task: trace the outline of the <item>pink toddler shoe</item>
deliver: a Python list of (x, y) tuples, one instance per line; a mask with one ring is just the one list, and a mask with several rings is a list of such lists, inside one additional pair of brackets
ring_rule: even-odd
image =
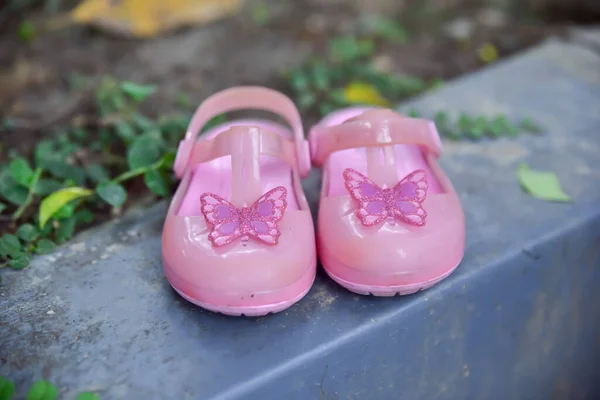
[(459, 264), (464, 254), (465, 234), (464, 216), (459, 199), (451, 183), (436, 161), (441, 151), (441, 142), (434, 124), (430, 121), (405, 117), (386, 109), (348, 108), (329, 115), (310, 131), (310, 143), (313, 162), (316, 166), (323, 166), (323, 182), (318, 220), (318, 249), (320, 259), (326, 271), (337, 282), (355, 293), (382, 296), (413, 293), (432, 286), (448, 276)]
[[(224, 314), (255, 316), (284, 310), (299, 300), (308, 292), (315, 278), (316, 256), (313, 220), (299, 180), (310, 171), (309, 147), (304, 137), (300, 116), (292, 101), (281, 93), (261, 87), (238, 87), (216, 93), (201, 104), (193, 116), (185, 137), (180, 143), (174, 167), (177, 177), (182, 179), (169, 208), (162, 234), (162, 252), (164, 269), (171, 286), (185, 299), (206, 309)], [(225, 123), (210, 130), (197, 140), (198, 132), (211, 118), (219, 114), (240, 109), (260, 109), (278, 114), (287, 120), (292, 130), (272, 122), (260, 120), (241, 120)]]

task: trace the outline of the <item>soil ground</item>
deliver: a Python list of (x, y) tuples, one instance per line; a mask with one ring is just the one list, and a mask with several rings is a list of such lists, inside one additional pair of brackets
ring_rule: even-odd
[[(0, 37), (0, 116), (10, 117), (19, 122), (16, 129), (1, 131), (3, 159), (8, 149), (15, 148), (22, 152), (30, 150), (40, 136), (50, 133), (53, 127), (85, 111), (92, 99), (90, 94), (74, 94), (69, 84), (76, 77), (95, 77), (105, 75), (158, 84), (160, 96), (155, 96), (148, 106), (154, 114), (168, 113), (178, 107), (175, 100), (182, 91), (188, 93), (192, 104), (196, 104), (213, 91), (233, 85), (259, 84), (289, 91), (280, 71), (300, 63), (312, 54), (323, 53), (329, 38), (355, 32), (364, 9), (350, 1), (332, 0), (308, 0), (304, 1), (270, 1), (267, 21), (259, 25), (252, 16), (256, 1), (249, 1), (238, 15), (201, 28), (187, 29), (151, 40), (134, 40), (119, 38), (86, 27), (73, 27), (39, 34), (32, 42), (25, 44), (17, 38), (16, 30), (23, 18), (39, 21), (48, 17), (41, 9), (30, 9), (4, 16)], [(483, 65), (476, 50), (486, 43), (494, 44), (500, 57), (505, 57), (530, 46), (551, 35), (561, 34), (571, 21), (543, 18), (524, 12), (510, 13), (487, 7), (466, 5), (449, 9), (422, 9), (419, 2), (407, 3), (397, 2), (386, 12), (405, 26), (411, 37), (406, 44), (379, 43), (375, 60), (394, 72), (428, 79), (437, 78), (448, 79), (479, 68)], [(377, 1), (363, 2), (372, 8)], [(309, 121), (316, 117), (308, 114)]]

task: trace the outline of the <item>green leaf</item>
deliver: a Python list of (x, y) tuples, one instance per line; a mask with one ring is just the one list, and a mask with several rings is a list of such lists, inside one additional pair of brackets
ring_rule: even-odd
[(169, 193), (169, 187), (166, 181), (158, 171), (152, 169), (147, 171), (144, 175), (144, 181), (149, 190), (153, 193), (162, 197), (166, 197)]
[(335, 104), (339, 105), (341, 107), (350, 105), (345, 98), (345, 92), (344, 88), (338, 88), (340, 89), (336, 89), (329, 91), (328, 96), (328, 100), (329, 100)]
[(31, 255), (26, 253), (20, 253), (16, 255), (15, 255), (13, 259), (12, 259), (8, 262), (8, 266), (12, 269), (16, 270), (20, 270), (26, 268), (29, 264), (31, 259)]
[(100, 397), (95, 394), (91, 392), (83, 392), (79, 394), (78, 395), (76, 399), (77, 400), (100, 400)]
[(55, 145), (53, 141), (46, 139), (47, 140), (42, 140), (37, 143), (34, 153), (34, 157), (36, 166), (45, 168), (47, 162), (56, 159), (55, 149)]
[(83, 128), (79, 127), (77, 127), (73, 129), (72, 134), (75, 139), (81, 142), (82, 142), (89, 138), (89, 132)]
[(45, 196), (56, 191), (61, 189), (64, 185), (62, 183), (56, 180), (52, 179), (39, 179), (34, 189), (34, 193), (41, 196)]
[(145, 116), (138, 113), (134, 113), (132, 117), (132, 121), (135, 126), (142, 132), (146, 132), (155, 128), (156, 128), (156, 123), (151, 119)]
[(414, 77), (407, 77), (397, 78), (392, 76), (390, 80), (384, 82), (380, 85), (380, 89), (388, 92), (391, 90), (393, 94), (401, 94), (404, 96), (410, 96), (418, 94), (426, 90), (428, 85), (422, 79)]
[(56, 239), (58, 243), (63, 243), (71, 239), (74, 233), (75, 228), (77, 220), (73, 217), (68, 219), (62, 220), (61, 219), (60, 224), (56, 232)]
[(76, 201), (66, 204), (57, 211), (53, 216), (56, 219), (60, 220), (67, 219), (73, 216), (75, 209), (76, 204), (75, 206)]
[(156, 85), (142, 85), (129, 81), (125, 81), (120, 84), (120, 89), (136, 101), (141, 102), (145, 100), (145, 99), (156, 91)]
[(3, 211), (6, 210), (7, 206), (7, 205), (1, 202), (0, 203), (0, 213), (1, 215)]
[[(179, 115), (174, 117), (166, 117), (164, 116), (159, 119), (159, 128), (167, 137), (172, 138), (178, 141), (182, 138), (185, 132), (191, 116), (187, 117), (188, 116)], [(215, 117), (216, 118), (221, 117), (222, 121), (220, 122), (224, 122), (225, 118), (225, 114), (221, 114)], [(210, 120), (205, 126), (210, 124)], [(204, 126), (203, 129), (204, 132)]]
[(328, 103), (321, 103), (318, 108), (319, 110), (320, 115), (323, 117), (331, 113), (335, 108), (332, 104)]
[[(5, 378), (0, 376), (0, 400), (11, 400), (14, 394), (15, 390), (15, 386), (13, 382)], [(0, 284), (1, 282), (1, 276), (0, 278)]]
[(74, 91), (80, 90), (83, 89), (88, 81), (88, 77), (85, 76), (85, 75), (74, 72), (69, 74), (67, 78), (67, 82), (69, 87), (69, 90)]
[(190, 97), (187, 93), (183, 92), (179, 92), (176, 96), (175, 101), (176, 105), (181, 108), (188, 109), (192, 107), (192, 102)]
[(114, 207), (119, 207), (124, 204), (127, 198), (127, 193), (123, 186), (119, 184), (110, 182), (112, 183), (103, 184), (99, 185), (96, 190), (97, 194), (106, 202)]
[(409, 38), (408, 32), (404, 26), (380, 15), (370, 15), (364, 19), (364, 24), (368, 31), (372, 32), (384, 39), (397, 43), (406, 43)]
[(507, 128), (508, 122), (506, 117), (502, 115), (497, 115), (492, 121), (490, 125), (490, 129), (489, 133), (490, 133), (492, 137), (499, 137), (505, 134), (507, 134)]
[(11, 174), (12, 178), (18, 183), (26, 187), (29, 186), (33, 177), (33, 171), (29, 165), (28, 161), (25, 159), (20, 157), (15, 159), (10, 162), (9, 167)]
[(57, 151), (58, 151), (58, 155), (63, 159), (69, 156), (82, 147), (75, 143), (70, 140), (67, 135), (65, 135), (66, 141), (61, 141)]
[(485, 134), (488, 124), (487, 119), (483, 116), (479, 116), (471, 121), (471, 125), (468, 129), (467, 136), (473, 139), (480, 139)]
[(339, 61), (346, 62), (355, 60), (359, 58), (371, 55), (375, 50), (374, 43), (370, 40), (358, 40), (351, 36), (349, 37), (341, 37), (332, 39), (329, 44), (329, 52), (332, 57)]
[(111, 132), (106, 128), (100, 128), (98, 132), (98, 137), (101, 144), (103, 146), (109, 147), (114, 141), (116, 137), (115, 135), (111, 134)]
[(33, 384), (29, 390), (27, 395), (26, 400), (56, 400), (58, 397), (58, 389), (48, 381), (42, 380)]
[(313, 82), (315, 88), (321, 91), (323, 91), (329, 88), (330, 83), (327, 66), (323, 63), (318, 62), (313, 65), (311, 71), (311, 78)]
[[(201, 134), (207, 131), (216, 126), (226, 122), (227, 118), (225, 114), (219, 114), (212, 118), (205, 124), (201, 130)], [(182, 129), (185, 130), (185, 128)]]
[(173, 151), (168, 151), (162, 156), (161, 161), (161, 168), (168, 170), (172, 170), (173, 169), (173, 165), (176, 157), (176, 153)]
[(529, 118), (524, 118), (520, 123), (520, 128), (525, 131), (538, 134), (542, 132), (542, 128)]
[(17, 30), (17, 34), (20, 40), (26, 43), (30, 42), (35, 38), (36, 34), (36, 30), (34, 25), (31, 21), (25, 20), (20, 23), (20, 24)]
[(434, 117), (436, 125), (447, 125), (449, 122), (449, 117), (447, 113), (440, 111), (436, 113)]
[(267, 4), (263, 3), (256, 3), (251, 9), (251, 15), (253, 20), (257, 25), (262, 26), (266, 25), (270, 21), (271, 17), (271, 10)]
[(513, 137), (518, 136), (519, 132), (519, 128), (516, 126), (510, 123), (507, 123), (505, 127), (506, 132), (508, 136), (512, 136)]
[(39, 237), (39, 232), (37, 228), (33, 225), (28, 223), (22, 225), (17, 229), (17, 233), (18, 237), (27, 243), (31, 242), (35, 240)]
[(131, 141), (135, 138), (136, 134), (135, 130), (131, 124), (127, 122), (121, 121), (115, 126), (115, 129), (118, 136), (127, 144), (131, 143)]
[(411, 118), (420, 118), (421, 116), (420, 112), (414, 109), (409, 109), (406, 113), (407, 116)]
[(472, 118), (467, 114), (463, 113), (461, 113), (458, 118), (458, 122), (457, 120), (459, 130), (464, 133), (468, 133), (470, 130), (472, 126), (473, 122)]
[(74, 216), (78, 223), (85, 224), (91, 223), (95, 220), (95, 216), (90, 210), (84, 209), (83, 209), (76, 211)]
[(96, 183), (105, 182), (103, 181), (111, 180), (108, 171), (102, 166), (98, 164), (90, 164), (86, 169), (87, 174), (90, 179)]
[(293, 70), (292, 71), (290, 77), (290, 84), (293, 89), (299, 92), (305, 92), (309, 87), (309, 79), (305, 72), (302, 69), (298, 68)]
[(43, 228), (47, 221), (64, 206), (73, 200), (87, 197), (93, 194), (93, 191), (79, 187), (71, 187), (57, 191), (43, 199), (40, 205), (39, 218), (40, 227)]
[(53, 252), (56, 248), (56, 244), (50, 240), (48, 239), (42, 239), (37, 242), (37, 243), (35, 251), (39, 254), (47, 254)]
[(9, 118), (4, 118), (0, 120), (0, 128), (4, 129), (5, 130), (10, 130), (14, 129), (15, 125), (15, 123), (13, 119)]
[[(53, 230), (54, 229), (53, 224), (47, 224), (42, 228), (40, 230), (40, 236), (43, 237), (48, 237)], [(38, 221), (39, 223), (39, 220)]]
[(298, 105), (301, 109), (305, 110), (311, 107), (316, 103), (317, 99), (315, 93), (311, 92), (304, 92), (299, 95), (298, 100)]
[(60, 178), (67, 179), (71, 179), (79, 185), (83, 185), (85, 182), (86, 175), (85, 171), (81, 168), (70, 165), (66, 163), (61, 159), (57, 160), (50, 160), (45, 162), (45, 168), (53, 175)]
[(543, 172), (532, 170), (527, 164), (521, 164), (518, 169), (518, 176), (520, 183), (525, 190), (534, 197), (540, 199), (548, 201), (567, 202), (572, 201), (571, 197), (562, 190), (559, 180), (556, 174), (552, 172)]
[(136, 138), (130, 146), (127, 154), (127, 158), (130, 169), (134, 170), (135, 169), (148, 166), (159, 160), (163, 153), (164, 152), (165, 144), (159, 132), (153, 131), (141, 135)]
[(27, 198), (28, 194), (28, 190), (22, 186), (17, 183), (12, 177), (10, 172), (8, 169), (0, 170), (0, 193), (6, 200), (15, 205), (19, 206), (25, 202)]
[(0, 256), (5, 257), (9, 256), (14, 257), (22, 251), (22, 246), (20, 241), (16, 235), (10, 234), (4, 234), (0, 239)]

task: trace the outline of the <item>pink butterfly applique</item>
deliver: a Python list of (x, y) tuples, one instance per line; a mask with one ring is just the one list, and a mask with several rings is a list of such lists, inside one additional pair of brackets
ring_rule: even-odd
[(283, 217), (287, 204), (286, 200), (287, 192), (285, 188), (280, 186), (273, 189), (262, 196), (253, 204), (249, 207), (245, 206), (239, 209), (229, 202), (216, 194), (208, 193), (201, 194), (201, 211), (205, 218), (212, 228), (209, 237), (214, 246), (221, 246), (230, 243), (239, 238), (246, 236), (255, 238), (267, 244), (276, 245), (280, 234), (276, 223)]
[(390, 217), (398, 219), (412, 225), (419, 226), (425, 225), (426, 212), (422, 206), (427, 194), (428, 185), (425, 170), (417, 170), (408, 175), (392, 188), (381, 188), (368, 178), (354, 169), (346, 169), (343, 174), (345, 181), (345, 186), (353, 198), (359, 202), (359, 207), (355, 213), (363, 225), (370, 226), (378, 224)]

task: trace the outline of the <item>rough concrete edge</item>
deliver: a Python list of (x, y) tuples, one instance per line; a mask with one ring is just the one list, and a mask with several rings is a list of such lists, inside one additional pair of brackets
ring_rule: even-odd
[(414, 97), (402, 103), (397, 104), (395, 108), (400, 111), (405, 111), (409, 109), (413, 106), (417, 106), (419, 111), (427, 111), (427, 101), (431, 98), (444, 91), (460, 85), (464, 82), (478, 76), (503, 68), (507, 65), (520, 62), (527, 58), (539, 56), (550, 62), (556, 67), (561, 68), (566, 72), (589, 81), (597, 81), (600, 74), (595, 75), (589, 71), (573, 70), (576, 66), (570, 65), (571, 57), (566, 59), (562, 53), (560, 59), (553, 56), (552, 49), (558, 47), (565, 51), (569, 50), (576, 53), (587, 61), (589, 60), (600, 63), (600, 50), (598, 52), (586, 45), (574, 40), (553, 36), (542, 41), (538, 44), (522, 51), (502, 59), (499, 61), (466, 74), (458, 76), (444, 83), (441, 88), (428, 91)]
[(367, 325), (362, 325), (349, 332), (305, 353), (295, 356), (278, 365), (275, 371), (270, 370), (234, 385), (212, 399), (239, 399), (246, 398), (261, 387), (269, 386), (275, 380), (280, 379), (317, 361), (321, 357), (336, 351), (345, 346), (351, 345), (352, 341), (370, 331), (376, 330), (396, 320), (399, 315), (403, 315), (407, 312), (416, 312), (421, 307), (430, 307), (433, 301), (443, 300), (456, 287), (463, 287), (477, 279), (491, 269), (506, 269), (509, 265), (518, 263), (521, 258), (526, 261), (537, 260), (535, 253), (535, 248), (563, 237), (567, 237), (583, 229), (589, 224), (600, 224), (600, 210), (594, 208), (590, 211), (587, 210), (569, 224), (547, 233), (538, 240), (531, 241), (520, 248), (509, 251), (502, 257), (493, 262), (452, 279), (445, 280), (432, 288), (419, 294), (419, 296), (425, 296), (422, 301), (412, 301), (381, 315), (374, 321)]
[(596, 52), (600, 54), (600, 24), (595, 26), (582, 28), (578, 27), (571, 28), (568, 33), (568, 37), (571, 42), (577, 44), (587, 47)]

